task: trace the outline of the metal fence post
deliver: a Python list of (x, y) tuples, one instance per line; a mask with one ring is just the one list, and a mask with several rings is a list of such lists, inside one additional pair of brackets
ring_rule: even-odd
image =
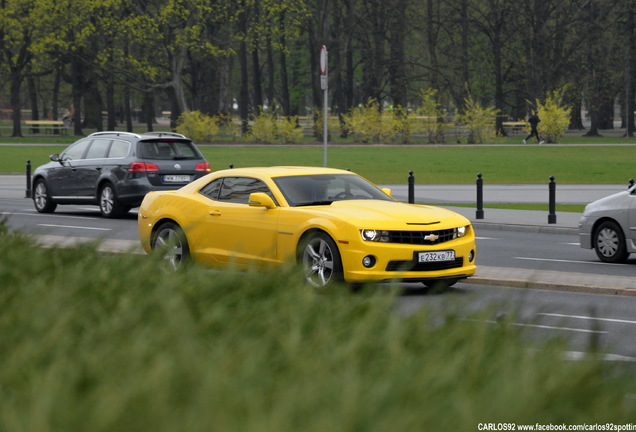
[(483, 198), (483, 184), (482, 173), (478, 173), (476, 183), (476, 190), (477, 194), (476, 199), (477, 208), (476, 213), (476, 219), (484, 219)]
[(30, 198), (32, 197), (32, 193), (31, 188), (32, 190), (31, 181), (31, 171), (32, 169), (30, 160), (27, 160), (26, 167), (26, 189), (25, 198)]
[(408, 203), (413, 204), (414, 202), (414, 181), (415, 183), (414, 177), (412, 169), (410, 172), (409, 170), (408, 185)]
[(551, 175), (549, 185), (549, 207), (548, 224), (557, 224), (556, 209), (556, 186), (555, 177)]

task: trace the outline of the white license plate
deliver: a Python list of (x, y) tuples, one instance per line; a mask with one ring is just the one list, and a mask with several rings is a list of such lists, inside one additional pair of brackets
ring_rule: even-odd
[(179, 183), (190, 182), (190, 176), (188, 175), (165, 175), (164, 178), (164, 182), (167, 183)]
[(455, 250), (446, 250), (444, 251), (422, 252), (418, 252), (418, 262), (436, 262), (451, 261), (455, 260)]

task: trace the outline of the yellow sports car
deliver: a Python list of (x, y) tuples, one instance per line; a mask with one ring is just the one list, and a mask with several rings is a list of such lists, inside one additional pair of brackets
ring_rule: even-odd
[(365, 179), (349, 171), (314, 167), (270, 167), (231, 169), (211, 173), (175, 191), (149, 192), (139, 208), (138, 225), (141, 243), (147, 252), (160, 248), (170, 266), (177, 268), (188, 258), (212, 268), (233, 265), (245, 268), (261, 265), (277, 265), (295, 260), (303, 267), (306, 281), (317, 288), (337, 282), (358, 283), (391, 280), (419, 281), (428, 286), (435, 284), (448, 286), (475, 273), (476, 252), (474, 231), (468, 219), (451, 211), (435, 207), (396, 202), (388, 189), (380, 189)]

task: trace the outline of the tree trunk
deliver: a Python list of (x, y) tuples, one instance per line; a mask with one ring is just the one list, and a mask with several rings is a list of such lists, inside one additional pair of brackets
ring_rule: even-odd
[(21, 124), (21, 101), (20, 94), (22, 78), (22, 74), (18, 71), (12, 70), (11, 77), (11, 86), (10, 97), (12, 112), (13, 128), (12, 137), (22, 137)]

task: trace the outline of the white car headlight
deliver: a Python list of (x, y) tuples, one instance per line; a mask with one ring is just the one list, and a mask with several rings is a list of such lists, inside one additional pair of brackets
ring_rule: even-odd
[(384, 242), (388, 242), (389, 238), (388, 231), (373, 230), (367, 229), (360, 230), (362, 238), (365, 241)]
[(468, 227), (467, 226), (463, 226), (461, 227), (455, 228), (454, 233), (454, 238), (460, 238), (465, 236), (467, 232)]

